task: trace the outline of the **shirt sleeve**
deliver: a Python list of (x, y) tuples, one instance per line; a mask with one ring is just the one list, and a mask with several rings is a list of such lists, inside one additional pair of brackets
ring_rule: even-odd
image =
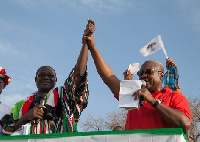
[(175, 90), (172, 98), (172, 108), (176, 109), (180, 111), (186, 115), (191, 121), (192, 123), (192, 119), (190, 110), (188, 102), (186, 98), (180, 93), (176, 91)]
[(80, 119), (81, 111), (82, 113), (83, 109), (87, 107), (88, 101), (89, 92), (88, 89), (88, 74), (87, 69), (85, 72), (80, 81), (79, 87), (75, 85), (74, 72), (74, 68), (73, 68), (69, 75), (69, 76), (66, 80), (64, 85), (66, 98), (68, 98), (69, 102), (68, 103), (69, 108), (70, 106), (71, 111), (74, 115), (74, 118), (76, 122)]

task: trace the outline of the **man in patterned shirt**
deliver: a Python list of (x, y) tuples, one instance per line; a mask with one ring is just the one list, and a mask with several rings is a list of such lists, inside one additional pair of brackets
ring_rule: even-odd
[[(88, 94), (87, 70), (86, 66), (88, 58), (88, 47), (85, 39), (84, 41), (84, 37), (82, 41), (83, 45), (78, 58), (75, 66), (72, 70), (68, 77), (65, 81), (63, 86), (54, 88), (57, 80), (55, 71), (52, 67), (48, 66), (42, 66), (37, 70), (35, 80), (38, 91), (35, 92), (30, 96), (14, 105), (11, 112), (11, 116), (14, 122), (5, 122), (3, 125), (3, 132), (6, 134), (11, 134), (17, 130), (20, 134), (37, 134), (56, 133), (60, 133), (77, 132), (77, 123), (84, 108), (86, 108), (88, 103)], [(88, 24), (82, 37), (91, 35), (95, 31), (91, 31), (94, 27), (94, 23), (92, 20), (88, 20)]]

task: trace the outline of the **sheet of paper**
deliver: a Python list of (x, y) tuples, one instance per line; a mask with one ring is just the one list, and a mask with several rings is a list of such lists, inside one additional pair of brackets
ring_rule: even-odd
[(135, 91), (141, 88), (142, 83), (141, 80), (121, 80), (120, 82), (120, 86), (119, 101), (119, 106), (117, 107), (121, 108), (130, 109), (134, 109), (138, 108), (139, 104), (139, 100), (134, 100), (134, 97), (132, 96)]
[(130, 69), (131, 74), (136, 74), (139, 70), (139, 63), (132, 63), (134, 64), (130, 64), (128, 68), (129, 71)]

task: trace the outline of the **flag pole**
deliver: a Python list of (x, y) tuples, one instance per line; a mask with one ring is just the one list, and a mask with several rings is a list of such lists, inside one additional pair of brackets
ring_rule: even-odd
[(161, 41), (162, 47), (162, 49), (165, 55), (166, 59), (168, 59), (168, 56), (165, 48), (162, 40), (160, 35), (159, 36)]
[(168, 57), (165, 47), (163, 45), (162, 49), (166, 57), (167, 60), (168, 58)]

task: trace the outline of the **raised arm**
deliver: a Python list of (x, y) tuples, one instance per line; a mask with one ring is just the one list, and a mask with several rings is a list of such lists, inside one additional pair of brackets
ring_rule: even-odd
[[(171, 60), (173, 59), (169, 58), (167, 59), (166, 60), (166, 67), (168, 70), (169, 66), (169, 65), (174, 66), (176, 68), (177, 68), (177, 64), (173, 61)], [(181, 93), (182, 93), (179, 83), (178, 82), (177, 87), (172, 91), (177, 91)], [(177, 80), (178, 80), (178, 76), (175, 76)]]
[(88, 47), (87, 42), (84, 37), (89, 35), (93, 33), (94, 31), (95, 30), (91, 30), (91, 20), (88, 20), (88, 23), (85, 30), (84, 29), (84, 33), (82, 39), (82, 48), (80, 52), (80, 54), (77, 60), (77, 62), (75, 68), (75, 77), (76, 85), (78, 86), (80, 83), (81, 78), (84, 74), (86, 70), (86, 66), (88, 59)]
[(96, 67), (98, 73), (106, 85), (111, 89), (112, 93), (116, 96), (119, 94), (120, 84), (120, 80), (116, 77), (114, 73), (107, 63), (105, 62), (97, 48), (94, 41), (94, 36), (92, 35), (88, 36), (86, 38), (88, 42), (88, 46), (90, 51)]

